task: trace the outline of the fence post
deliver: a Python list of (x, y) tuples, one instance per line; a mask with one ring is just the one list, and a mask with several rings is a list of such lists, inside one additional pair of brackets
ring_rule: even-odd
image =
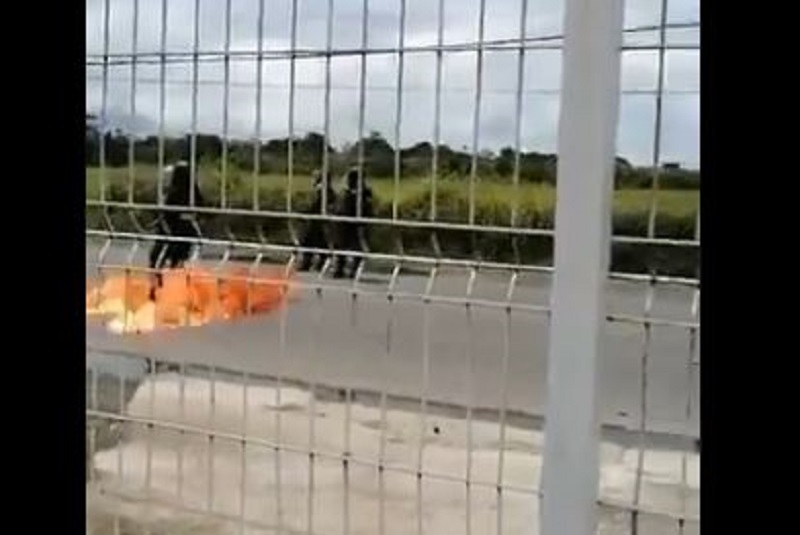
[(597, 416), (597, 375), (602, 331), (605, 323), (605, 288), (610, 252), (612, 181), (618, 113), (623, 13), (624, 0), (565, 0), (565, 36), (562, 67), (562, 90), (558, 147), (557, 201), (555, 223), (555, 269), (551, 299), (552, 309), (548, 363), (547, 404), (542, 484), (541, 531), (543, 535), (594, 535), (596, 528), (596, 506), (599, 484), (599, 424)]

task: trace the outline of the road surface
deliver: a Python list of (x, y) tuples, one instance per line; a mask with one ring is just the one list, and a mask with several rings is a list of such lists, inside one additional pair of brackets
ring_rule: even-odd
[[(398, 396), (491, 409), (500, 408), (505, 390), (509, 409), (535, 418), (544, 414), (546, 399), (548, 328), (545, 314), (521, 310), (486, 309), (408, 299), (387, 300), (388, 274), (369, 274), (359, 289), (370, 293), (353, 298), (349, 282), (326, 280), (321, 294), (310, 288), (301, 290), (286, 312), (231, 323), (145, 335), (113, 336), (96, 323), (87, 325), (87, 348), (105, 351), (123, 351), (161, 360), (219, 366), (244, 372), (286, 377), (341, 387), (386, 392)], [(647, 438), (662, 447), (676, 443), (675, 436), (699, 437), (699, 363), (699, 348), (690, 356), (690, 336), (687, 327), (654, 325), (647, 336), (642, 325), (612, 322), (607, 324), (600, 381), (601, 417), (610, 434), (616, 429), (639, 430), (641, 411), (645, 407)], [(691, 322), (692, 288), (658, 285), (651, 313), (652, 317)], [(647, 288), (642, 283), (610, 282), (608, 289), (608, 313), (642, 316)], [(550, 278), (543, 275), (521, 276), (514, 294), (513, 302), (547, 306)], [(489, 300), (504, 300), (509, 274), (480, 274), (476, 282), (473, 296)], [(464, 297), (467, 286), (467, 272), (448, 272), (438, 276), (431, 292), (435, 296)], [(401, 275), (396, 291), (423, 294), (427, 278), (421, 275)], [(87, 244), (87, 278), (97, 278), (97, 244)], [(105, 259), (105, 263), (124, 263), (127, 248), (114, 248)], [(647, 353), (645, 405), (642, 401), (642, 368)], [(423, 391), (424, 355), (428, 354), (428, 389)], [(141, 250), (133, 261), (144, 265), (146, 250)], [(502, 363), (507, 351), (508, 373), (503, 378)], [(313, 283), (313, 275), (300, 278)]]
[[(234, 441), (216, 440), (212, 450), (206, 437), (189, 434), (179, 440), (186, 470), (178, 477), (175, 434), (166, 429), (108, 425), (104, 420), (90, 419), (86, 449), (94, 477), (87, 485), (87, 534), (104, 535), (115, 533), (238, 533), (242, 481), (247, 481), (248, 533), (272, 533), (276, 523), (303, 531), (308, 514), (307, 390), (294, 388), (312, 383), (332, 388), (317, 388), (317, 448), (342, 455), (343, 404), (337, 397), (343, 387), (356, 391), (352, 415), (353, 459), (348, 486), (342, 483), (341, 460), (319, 458), (315, 474), (315, 531), (341, 532), (345, 495), (350, 502), (350, 533), (376, 533), (379, 500), (373, 468), (360, 466), (355, 458), (374, 459), (379, 436), (376, 392), (391, 394), (388, 430), (399, 465), (413, 467), (417, 442), (408, 433), (419, 419), (419, 398), (426, 397), (431, 416), (425, 437), (427, 469), (459, 476), (465, 471), (464, 419), (458, 408), (475, 406), (473, 479), (491, 482), (497, 473), (497, 411), (505, 401), (510, 412), (506, 473), (524, 487), (537, 486), (541, 461), (541, 424), (547, 396), (547, 318), (543, 313), (425, 302), (415, 299), (387, 300), (388, 275), (371, 272), (354, 300), (350, 283), (325, 280), (322, 293), (305, 287), (285, 312), (231, 323), (142, 335), (116, 336), (92, 321), (87, 326), (87, 405), (118, 414), (149, 416), (151, 408), (160, 420), (238, 433), (244, 398), (250, 400), (248, 437), (274, 441), (273, 413), (283, 412), (281, 447), (292, 447), (277, 460), (272, 448), (241, 447)], [(694, 451), (698, 434), (699, 365), (691, 365), (689, 332), (685, 327), (653, 326), (648, 341), (641, 324), (608, 323), (599, 388), (605, 439), (601, 448), (601, 499), (630, 505), (635, 473), (643, 474), (638, 532), (656, 535), (679, 533), (677, 517), (688, 515), (683, 534), (699, 534), (699, 453)], [(494, 487), (475, 486), (470, 502), (464, 500), (463, 486), (423, 477), (425, 532), (463, 531), (470, 503), (473, 533), (494, 533), (499, 514)], [(386, 533), (408, 533), (416, 526), (418, 495), (413, 476), (387, 470)], [(537, 501), (533, 494), (504, 493), (502, 533), (537, 535)], [(681, 322), (693, 322), (691, 289), (658, 286), (651, 316)], [(639, 284), (612, 282), (608, 288), (608, 313), (641, 316), (645, 303), (645, 288)], [(546, 275), (521, 277), (512, 300), (520, 304), (547, 306), (550, 281)], [(624, 507), (600, 507), (598, 535), (631, 533), (631, 512)], [(216, 375), (215, 422), (208, 421), (209, 382), (192, 364), (248, 373), (248, 397), (243, 396), (241, 378)], [(178, 381), (170, 372), (147, 377), (149, 360), (186, 364), (187, 414), (179, 413)], [(488, 301), (504, 299), (509, 275), (480, 274), (473, 295)], [(464, 297), (468, 274), (449, 271), (436, 278), (431, 296)], [(271, 381), (258, 382), (252, 375), (283, 378), (282, 400), (306, 400), (285, 409), (271, 408)], [(395, 291), (409, 295), (424, 293), (427, 278), (420, 275), (403, 275)], [(639, 435), (643, 355), (647, 354), (646, 434)], [(87, 245), (87, 279), (96, 278), (97, 245)], [(642, 437), (647, 451), (642, 472), (637, 469), (637, 448)], [(125, 249), (116, 249), (104, 260), (108, 263), (125, 263)], [(149, 381), (156, 381), (158, 403), (148, 403)], [(148, 472), (152, 496), (141, 501)], [(425, 355), (428, 363), (428, 389), (422, 389)], [(181, 499), (174, 496), (176, 480), (185, 483)], [(243, 461), (248, 468), (245, 480), (237, 470)], [(302, 276), (300, 281), (314, 286), (313, 276)], [(215, 516), (206, 513), (210, 496)], [(273, 506), (280, 495), (282, 514)], [(144, 264), (144, 250), (133, 261)], [(282, 479), (272, 480), (278, 465)], [(502, 374), (504, 357), (509, 371)]]

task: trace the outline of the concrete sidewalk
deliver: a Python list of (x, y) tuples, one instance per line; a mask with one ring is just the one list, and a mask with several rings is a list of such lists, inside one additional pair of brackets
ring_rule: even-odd
[[(473, 421), (469, 443), (465, 420), (432, 415), (423, 421), (419, 413), (389, 409), (384, 417), (378, 408), (314, 399), (306, 390), (282, 388), (279, 401), (275, 388), (249, 384), (246, 395), (247, 409), (243, 410), (245, 391), (240, 383), (215, 380), (212, 412), (210, 381), (200, 378), (183, 378), (184, 404), (180, 400), (180, 381), (175, 375), (164, 374), (140, 383), (123, 414), (141, 424), (151, 420), (170, 423), (173, 428), (125, 423), (122, 442), (93, 456), (97, 479), (88, 485), (87, 534), (108, 534), (116, 521), (130, 533), (238, 533), (244, 487), (245, 533), (275, 533), (274, 525), (282, 523), (288, 533), (305, 532), (309, 515), (309, 415), (313, 406), (314, 434), (313, 533), (342, 533), (346, 510), (349, 534), (377, 534), (382, 513), (386, 535), (416, 533), (421, 509), (424, 533), (463, 533), (469, 517), (473, 534), (496, 534), (499, 521), (502, 534), (536, 535), (542, 433), (506, 426), (504, 439), (497, 423)], [(655, 535), (678, 533), (676, 517), (688, 517), (683, 533), (699, 533), (699, 455), (687, 452), (647, 450), (645, 455), (640, 503), (640, 532)], [(630, 533), (630, 512), (638, 457), (636, 450), (605, 442), (601, 448), (602, 469), (601, 500), (615, 506), (601, 507), (599, 534)], [(421, 487), (417, 487), (417, 451), (423, 443)], [(382, 482), (376, 467), (383, 441), (385, 470)], [(472, 484), (468, 501), (464, 483), (468, 468)], [(183, 456), (182, 478), (178, 478), (178, 450)], [(150, 462), (150, 490), (146, 492), (147, 458)], [(222, 435), (209, 443), (206, 433), (211, 430)], [(249, 442), (243, 450), (240, 436), (244, 428)], [(182, 498), (178, 498), (175, 485), (182, 479)], [(345, 451), (349, 452), (347, 469), (341, 460)], [(498, 500), (497, 483), (504, 489)], [(272, 443), (282, 445), (277, 455)]]

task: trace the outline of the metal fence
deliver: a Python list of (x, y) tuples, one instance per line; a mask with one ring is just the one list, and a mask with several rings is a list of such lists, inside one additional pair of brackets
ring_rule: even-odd
[[(471, 533), (480, 534), (699, 533), (699, 173), (677, 170), (666, 160), (693, 160), (675, 147), (694, 149), (698, 88), (671, 83), (682, 77), (697, 83), (698, 5), (690, 1), (482, 0), (467, 2), (408, 0), (96, 0), (87, 2), (87, 281), (148, 271), (146, 254), (156, 240), (192, 245), (190, 262), (223, 274), (229, 266), (279, 265), (294, 274), (305, 255), (319, 255), (317, 267), (293, 275), (297, 292), (288, 305), (271, 314), (198, 327), (119, 336), (90, 321), (87, 333), (87, 533)], [(166, 203), (168, 167), (184, 156), (203, 199), (189, 198), (196, 236), (163, 235), (154, 224), (159, 215), (186, 209)], [(338, 178), (351, 168), (368, 180), (355, 185), (355, 213), (343, 212), (329, 195), (343, 196)], [(321, 209), (312, 211), (312, 171), (320, 172)], [(638, 152), (635, 170), (614, 157), (627, 151)], [(341, 259), (352, 261), (352, 274), (332, 277)], [(670, 130), (670, 118), (683, 112), (689, 120)], [(366, 187), (373, 193), (372, 211), (361, 200)], [(323, 241), (307, 238), (319, 224)]]

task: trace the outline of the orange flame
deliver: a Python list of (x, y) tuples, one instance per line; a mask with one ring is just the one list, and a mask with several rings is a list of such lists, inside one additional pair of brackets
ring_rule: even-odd
[(159, 329), (206, 325), (212, 322), (230, 320), (251, 314), (265, 314), (273, 311), (284, 305), (293, 294), (293, 286), (281, 267), (263, 268), (257, 275), (246, 268), (238, 268), (221, 273), (195, 268), (162, 271), (162, 285), (155, 290), (154, 300), (150, 296), (153, 278), (146, 274), (129, 274), (107, 278), (101, 286), (88, 288), (86, 298), (87, 315), (107, 318), (106, 326), (113, 332), (121, 333), (154, 331)]

